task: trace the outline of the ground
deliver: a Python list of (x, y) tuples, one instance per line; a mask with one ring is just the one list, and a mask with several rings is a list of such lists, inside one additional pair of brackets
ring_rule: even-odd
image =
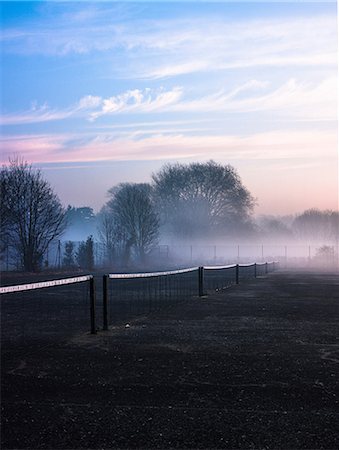
[(123, 323), (96, 335), (81, 333), (64, 342), (10, 352), (2, 350), (2, 449), (154, 449), (339, 449), (338, 400), (339, 396), (337, 380), (339, 363), (338, 319), (339, 313), (339, 274), (319, 274), (279, 271), (202, 298), (193, 298), (167, 309)]

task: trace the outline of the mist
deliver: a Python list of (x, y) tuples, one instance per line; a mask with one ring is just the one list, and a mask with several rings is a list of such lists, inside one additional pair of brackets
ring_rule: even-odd
[[(193, 266), (278, 261), (283, 268), (295, 267), (319, 270), (331, 270), (338, 267), (339, 213), (332, 210), (309, 209), (294, 215), (254, 215), (256, 200), (243, 184), (237, 171), (231, 166), (210, 161), (206, 163), (168, 164), (152, 176), (150, 183), (121, 183), (109, 189), (106, 202), (97, 214), (88, 206), (76, 207), (69, 205), (64, 210), (64, 222), (63, 231), (50, 240), (44, 251), (35, 254), (36, 268), (42, 269), (77, 270), (142, 271), (182, 268)], [(11, 217), (11, 206), (18, 196), (8, 197), (8, 224), (4, 223), (1, 265), (3, 270), (20, 270), (22, 261), (20, 254), (20, 241), (15, 242), (12, 225), (16, 223)], [(13, 176), (17, 169), (15, 161), (12, 169), (3, 169), (3, 175)], [(32, 177), (41, 176), (30, 169)], [(18, 221), (22, 215), (22, 210), (18, 209)], [(50, 189), (44, 181), (44, 190)], [(24, 166), (18, 169), (25, 170)]]
[[(308, 210), (297, 215), (279, 216), (270, 215), (254, 217), (251, 222), (241, 227), (228, 227), (224, 233), (208, 233), (206, 226), (201, 227), (197, 221), (194, 229), (190, 228), (190, 233), (178, 233), (170, 232), (164, 223), (159, 229), (159, 233), (155, 242), (145, 253), (143, 260), (132, 248), (126, 256), (124, 242), (115, 234), (111, 237), (112, 241), (102, 236), (103, 211), (90, 216), (84, 215), (82, 219), (70, 224), (62, 237), (59, 251), (56, 243), (50, 248), (49, 265), (62, 265), (67, 241), (74, 241), (74, 256), (81, 242), (92, 236), (94, 241), (94, 261), (97, 268), (106, 268), (112, 271), (140, 271), (162, 270), (204, 265), (224, 265), (229, 264), (274, 261), (280, 261), (280, 268), (292, 268), (329, 271), (338, 269), (338, 212), (313, 210), (311, 214)], [(319, 221), (319, 217), (325, 220)]]
[[(332, 270), (338, 267), (339, 215), (337, 211), (312, 208), (296, 214), (284, 215), (268, 214), (255, 216), (254, 211), (259, 202), (245, 186), (237, 170), (229, 164), (225, 165), (211, 160), (206, 162), (177, 163), (165, 164), (158, 171), (153, 173), (148, 183), (119, 183), (107, 191), (107, 201), (96, 215), (90, 207), (75, 208), (68, 205), (66, 216), (68, 224), (62, 239), (63, 245), (68, 241), (74, 241), (74, 266), (84, 266), (77, 255), (78, 249), (89, 238), (93, 240), (90, 260), (94, 260), (95, 267), (106, 267), (111, 271), (159, 270), (181, 268), (192, 266), (278, 261), (283, 268), (297, 267), (312, 270)], [(59, 261), (63, 260), (62, 249), (58, 248)]]

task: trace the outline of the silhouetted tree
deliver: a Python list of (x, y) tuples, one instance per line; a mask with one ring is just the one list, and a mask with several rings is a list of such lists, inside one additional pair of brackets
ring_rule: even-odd
[(100, 240), (105, 248), (106, 258), (106, 262), (111, 265), (116, 264), (120, 262), (124, 255), (125, 248), (126, 244), (126, 234), (117, 221), (117, 219), (110, 208), (106, 204), (97, 215), (98, 227), (98, 235)]
[(220, 165), (213, 161), (205, 163), (199, 163), (166, 165), (157, 173), (153, 175), (154, 189), (158, 207), (161, 214), (163, 224), (173, 233), (186, 237), (199, 236), (217, 232), (222, 234), (236, 230), (246, 229), (250, 222), (250, 214), (254, 204), (254, 200), (250, 193), (243, 185), (239, 176), (234, 168), (229, 165)]
[(92, 208), (87, 206), (81, 207), (73, 207), (69, 205), (66, 210), (65, 218), (67, 223), (67, 229), (65, 233), (67, 239), (76, 241), (83, 240), (88, 236), (95, 234), (97, 225), (96, 220), (96, 216)]
[(71, 268), (75, 266), (75, 258), (74, 249), (75, 251), (74, 242), (72, 241), (68, 241), (65, 243), (65, 247), (63, 261), (63, 265), (67, 268)]
[(76, 254), (76, 259), (78, 264), (80, 268), (89, 270), (89, 271), (93, 270), (94, 266), (94, 244), (93, 237), (89, 236), (86, 241), (84, 241), (80, 242), (80, 244)]
[(6, 200), (8, 193), (8, 177), (7, 172), (1, 169), (0, 176), (0, 255), (2, 260), (6, 251), (7, 252), (9, 247), (10, 239), (11, 212), (10, 207), (10, 202)]
[(112, 214), (116, 233), (124, 243), (124, 252), (126, 263), (133, 248), (137, 257), (142, 260), (157, 240), (158, 235), (159, 223), (152, 199), (152, 191), (149, 184), (141, 184), (123, 183), (109, 190), (110, 199), (107, 204), (107, 208)]
[(41, 267), (42, 259), (51, 241), (59, 237), (64, 229), (64, 210), (58, 198), (47, 181), (43, 179), (40, 171), (32, 168), (28, 163), (18, 159), (10, 160), (9, 165), (1, 167), (1, 213), (2, 231), (11, 242), (19, 257), (23, 268), (27, 271), (38, 271)]

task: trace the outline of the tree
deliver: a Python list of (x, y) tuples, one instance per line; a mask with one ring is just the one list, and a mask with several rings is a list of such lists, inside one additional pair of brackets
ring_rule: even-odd
[(0, 251), (1, 259), (3, 259), (5, 252), (9, 250), (10, 234), (11, 217), (10, 210), (10, 202), (5, 200), (8, 193), (8, 185), (7, 176), (5, 176), (5, 172), (1, 169), (0, 176)]
[(122, 252), (123, 242), (122, 236), (121, 234), (114, 215), (110, 209), (106, 204), (101, 210), (97, 216), (98, 224), (98, 235), (100, 240), (103, 244), (105, 248), (106, 252), (106, 262), (110, 265), (120, 257)]
[(339, 255), (336, 255), (334, 246), (322, 245), (324, 246), (322, 246), (316, 250), (316, 253), (313, 261), (323, 266), (332, 267), (335, 265), (335, 262), (338, 256)]
[(338, 239), (338, 233), (339, 217), (338, 213), (330, 210), (321, 211), (321, 210), (314, 208), (305, 211), (301, 214), (297, 215), (293, 223), (293, 229), (296, 235), (301, 238), (319, 242), (324, 241), (332, 241)]
[(0, 178), (2, 199), (2, 230), (12, 243), (19, 257), (24, 270), (33, 272), (38, 271), (41, 267), (43, 256), (51, 242), (60, 236), (64, 229), (64, 210), (58, 198), (47, 181), (43, 179), (40, 170), (34, 169), (28, 163), (18, 159), (10, 160), (9, 165), (1, 167), (1, 174)]
[(94, 266), (94, 244), (93, 237), (89, 236), (86, 241), (82, 241), (79, 246), (78, 250), (76, 254), (76, 259), (78, 264), (82, 269), (93, 270)]
[(257, 218), (257, 222), (259, 227), (259, 231), (262, 238), (272, 239), (276, 242), (282, 240), (290, 239), (294, 236), (290, 227), (290, 223), (293, 219), (288, 216), (282, 217), (278, 216), (262, 215)]
[(107, 204), (108, 209), (110, 210), (113, 216), (115, 231), (119, 237), (124, 243), (124, 253), (127, 260), (132, 249), (134, 249), (137, 257), (142, 260), (156, 242), (158, 236), (159, 222), (158, 217), (155, 211), (152, 196), (152, 190), (150, 184), (141, 184), (123, 183), (109, 190), (110, 199)]
[(72, 240), (76, 241), (85, 240), (87, 236), (95, 234), (96, 230), (96, 217), (91, 207), (73, 207), (69, 205), (66, 210), (66, 214), (65, 218), (67, 223), (67, 227), (65, 235), (68, 240)]
[(68, 268), (73, 268), (75, 265), (74, 245), (74, 242), (71, 241), (67, 241), (65, 244), (64, 256), (63, 261), (63, 265)]
[(243, 185), (239, 176), (234, 168), (229, 165), (220, 165), (213, 161), (205, 163), (199, 163), (166, 165), (157, 173), (153, 175), (154, 189), (163, 224), (168, 230), (183, 237), (192, 237), (215, 233), (228, 233), (247, 227), (250, 222), (250, 214), (254, 205), (254, 200), (250, 193)]

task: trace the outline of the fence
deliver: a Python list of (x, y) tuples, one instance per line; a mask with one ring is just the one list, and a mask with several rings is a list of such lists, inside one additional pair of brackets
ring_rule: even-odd
[[(13, 344), (36, 345), (37, 342), (45, 344), (52, 341), (62, 340), (66, 337), (80, 331), (86, 331), (90, 328), (92, 333), (95, 333), (95, 298), (94, 279), (92, 275), (77, 277), (4, 287), (0, 287), (1, 301), (1, 342), (9, 350)], [(33, 296), (31, 291), (35, 291)]]
[(107, 330), (109, 325), (140, 314), (147, 314), (164, 306), (175, 304), (194, 296), (199, 297), (213, 291), (217, 292), (238, 283), (242, 280), (266, 274), (276, 269), (278, 262), (266, 262), (262, 263), (238, 264), (223, 266), (214, 266), (194, 267), (186, 269), (172, 271), (129, 274), (108, 274), (103, 276), (103, 329)]
[(199, 267), (195, 267), (173, 271), (129, 274), (108, 274), (103, 277), (103, 328), (105, 331), (108, 327), (109, 318), (114, 319), (128, 318), (132, 315), (149, 313), (169, 304), (175, 304), (181, 301), (185, 298), (198, 294), (199, 276)]
[(292, 242), (284, 244), (258, 243), (249, 243), (208, 245), (201, 245), (197, 244), (187, 245), (161, 245), (153, 249), (152, 256), (162, 261), (166, 260), (169, 261), (173, 260), (194, 265), (198, 260), (200, 264), (209, 265), (209, 264), (220, 265), (225, 265), (233, 263), (235, 261), (240, 264), (248, 263), (252, 261), (257, 261), (264, 262), (268, 260), (278, 260), (286, 266), (307, 265), (318, 262), (319, 250), (325, 246), (331, 250), (326, 262), (331, 266), (337, 264), (338, 252), (338, 247), (333, 242), (305, 243)]
[[(264, 263), (238, 264), (222, 266), (204, 266), (161, 272), (126, 274), (104, 274), (102, 287), (103, 291), (100, 301), (96, 303), (96, 295), (93, 275), (88, 275), (49, 281), (1, 287), (1, 331), (2, 343), (8, 346), (19, 342), (32, 345), (37, 341), (42, 342), (54, 341), (58, 338), (62, 339), (76, 332), (90, 330), (91, 334), (97, 333), (96, 317), (99, 310), (103, 317), (103, 329), (107, 331), (109, 324), (130, 319), (135, 316), (148, 313), (193, 297), (201, 297), (208, 293), (222, 290), (245, 279), (266, 274), (276, 269), (277, 262), (268, 262)], [(34, 296), (29, 295), (31, 291), (35, 291)]]

